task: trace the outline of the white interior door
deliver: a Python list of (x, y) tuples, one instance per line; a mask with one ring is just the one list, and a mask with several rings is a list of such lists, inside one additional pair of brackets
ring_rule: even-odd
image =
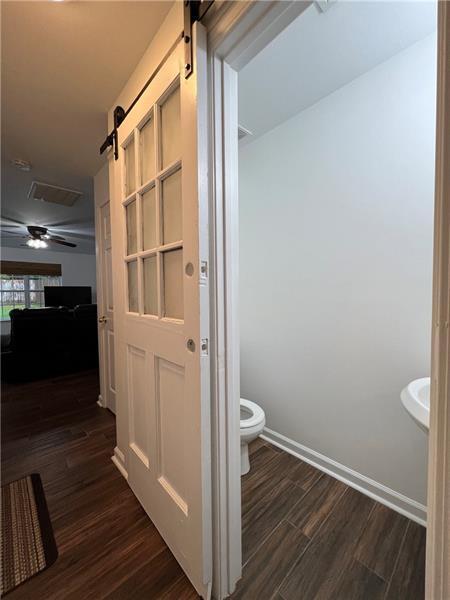
[[(184, 76), (183, 42), (179, 43), (118, 129), (119, 160), (114, 163), (115, 195), (113, 215), (113, 240), (120, 245), (114, 263), (115, 297), (117, 400), (123, 407), (127, 419), (126, 445), (121, 447), (129, 484), (199, 593), (207, 598), (211, 580), (209, 365), (208, 349), (209, 319), (207, 274), (208, 248), (207, 229), (206, 148), (206, 57), (203, 28), (196, 24), (194, 31), (194, 73), (186, 80)], [(197, 43), (200, 35), (203, 43), (202, 49)]]
[(97, 301), (98, 323), (99, 355), (101, 405), (115, 413), (116, 412), (114, 336), (113, 278), (112, 265), (112, 251), (110, 205), (107, 168), (103, 168), (95, 179), (95, 216), (97, 255)]

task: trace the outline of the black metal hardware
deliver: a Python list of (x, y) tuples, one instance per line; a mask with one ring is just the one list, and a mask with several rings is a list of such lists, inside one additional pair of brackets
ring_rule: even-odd
[(185, 46), (184, 53), (184, 74), (186, 79), (193, 73), (193, 58), (192, 35), (192, 27), (193, 23), (202, 19), (213, 3), (214, 0), (184, 0), (184, 28), (183, 37)]
[(119, 159), (118, 158), (118, 128), (125, 118), (126, 116), (125, 110), (121, 106), (117, 106), (114, 110), (113, 116), (114, 122), (114, 152), (115, 160)]
[(114, 110), (113, 116), (114, 122), (114, 129), (107, 137), (100, 148), (100, 154), (102, 154), (108, 147), (113, 146), (114, 148), (114, 156), (116, 161), (118, 158), (118, 134), (117, 130), (119, 126), (125, 118), (126, 114), (124, 109), (120, 106), (116, 106)]
[(106, 138), (100, 148), (100, 154), (103, 154), (108, 147), (113, 146), (115, 160), (118, 160), (118, 128), (128, 115), (162, 67), (181, 39), (184, 41), (185, 49), (185, 78), (189, 77), (193, 71), (192, 25), (196, 21), (201, 21), (215, 0), (185, 0), (184, 5), (184, 29), (182, 33), (175, 41), (155, 70), (146, 82), (139, 93), (126, 111), (120, 106), (116, 106), (114, 113), (114, 127), (112, 131)]
[(194, 3), (188, 0), (184, 0), (184, 29), (183, 33), (184, 45), (184, 74), (186, 79), (192, 74), (193, 68), (192, 64), (193, 60), (192, 35), (192, 6)]

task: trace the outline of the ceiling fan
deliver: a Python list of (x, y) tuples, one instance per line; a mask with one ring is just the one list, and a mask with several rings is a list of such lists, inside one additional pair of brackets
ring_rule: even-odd
[(69, 247), (74, 248), (78, 245), (67, 241), (66, 241), (64, 237), (51, 233), (47, 227), (30, 225), (30, 226), (23, 225), (29, 234), (24, 236), (23, 233), (9, 230), (11, 228), (22, 227), (21, 223), (16, 221), (2, 220), (2, 228), (4, 228), (7, 236), (14, 235), (19, 235), (27, 240), (25, 245), (32, 248), (39, 249), (47, 248), (49, 243), (58, 244)]
[(77, 246), (76, 244), (69, 242), (65, 241), (65, 238), (61, 236), (48, 233), (48, 228), (40, 226), (27, 226), (29, 236), (26, 243), (27, 246), (38, 249), (39, 248), (44, 248), (48, 247), (48, 242), (62, 245), (73, 248)]

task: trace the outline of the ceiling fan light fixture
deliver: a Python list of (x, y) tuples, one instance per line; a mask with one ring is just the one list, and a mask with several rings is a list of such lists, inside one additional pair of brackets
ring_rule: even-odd
[(49, 247), (48, 246), (48, 245), (44, 240), (31, 238), (32, 239), (27, 240), (26, 244), (30, 247), (36, 249), (40, 249)]

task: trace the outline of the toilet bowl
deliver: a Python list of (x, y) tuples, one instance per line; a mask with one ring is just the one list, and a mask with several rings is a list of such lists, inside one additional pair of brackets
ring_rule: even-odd
[(253, 402), (242, 398), (240, 400), (240, 429), (241, 451), (241, 475), (244, 475), (249, 472), (250, 468), (248, 448), (248, 444), (259, 436), (262, 432), (265, 425), (265, 414), (262, 408)]

